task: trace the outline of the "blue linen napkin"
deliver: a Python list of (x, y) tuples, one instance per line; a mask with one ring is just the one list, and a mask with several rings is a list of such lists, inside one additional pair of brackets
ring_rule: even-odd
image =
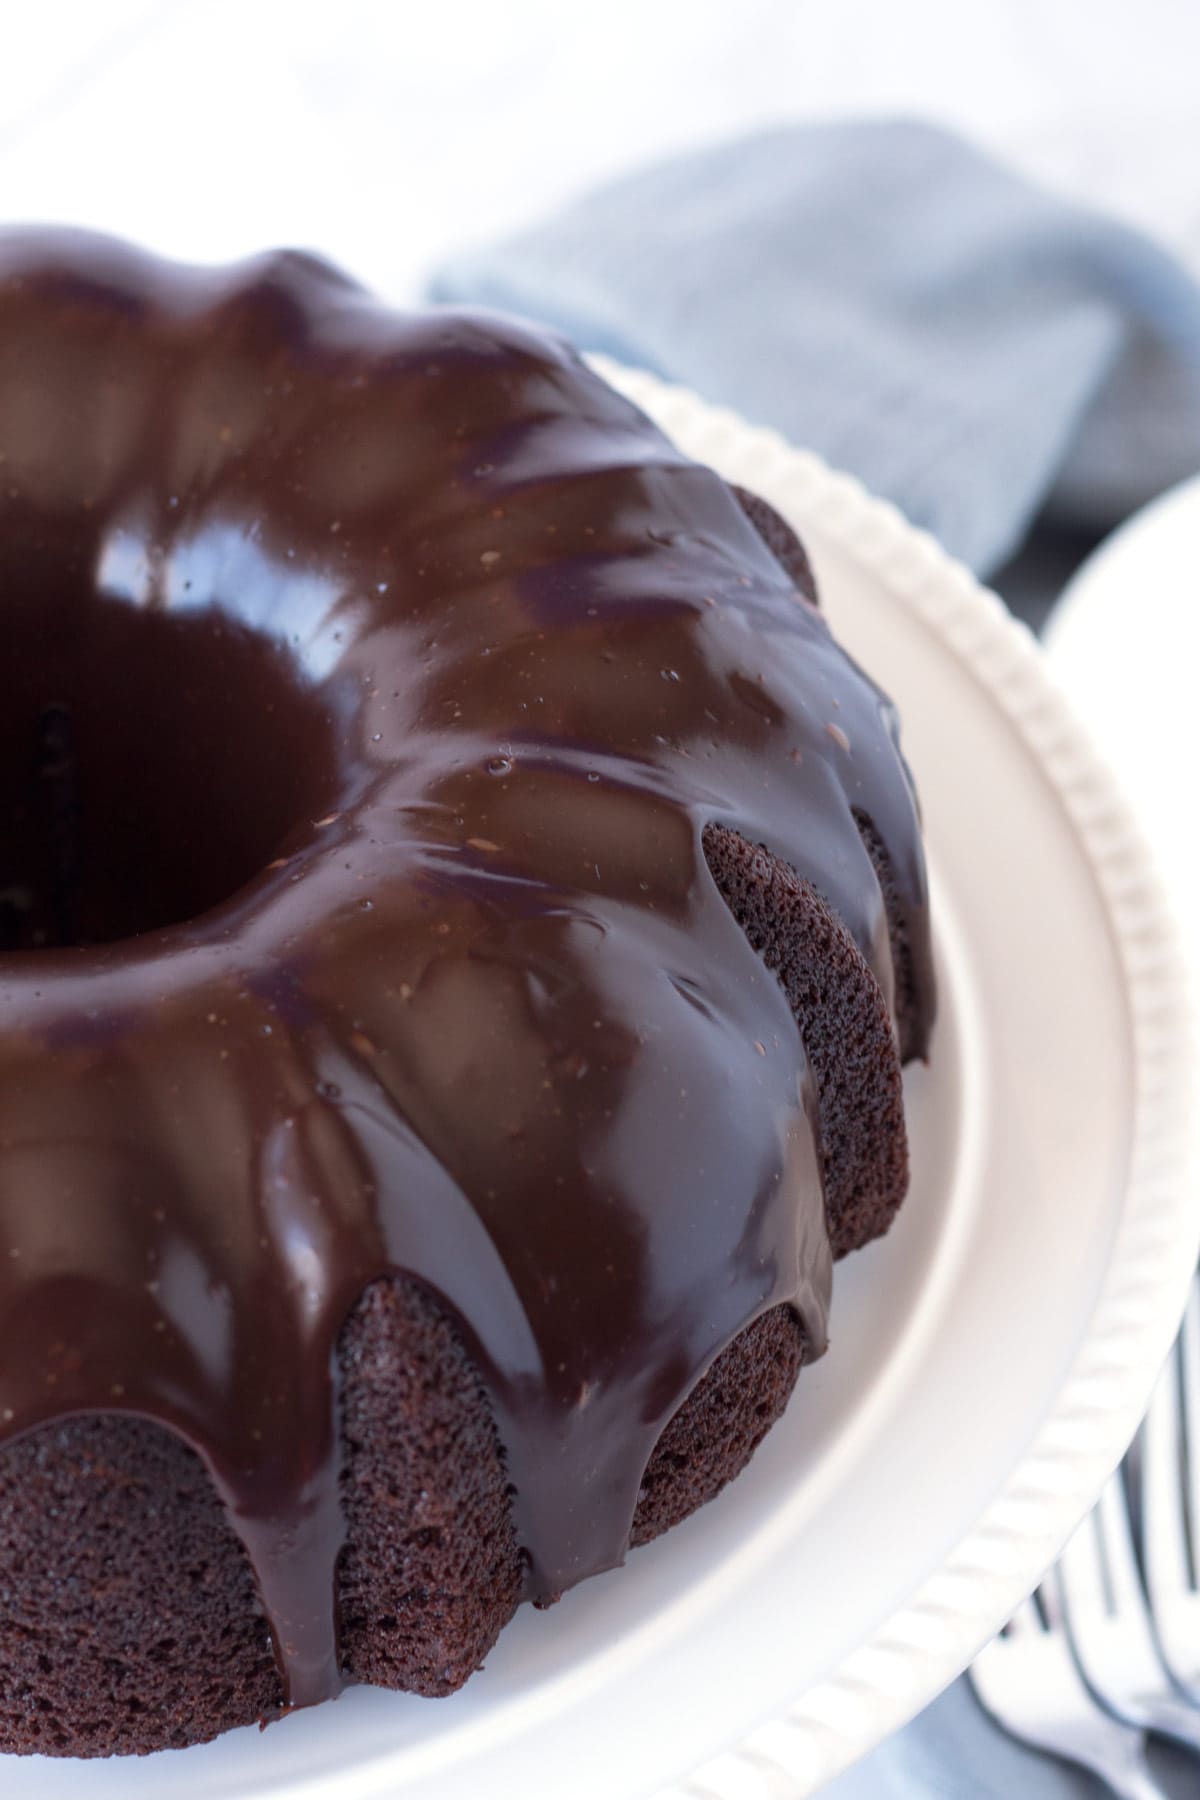
[(849, 469), (980, 572), (991, 572), (1017, 546), (1042, 509), (1098, 532), (1200, 466), (1200, 289), (1173, 259), (1133, 230), (1045, 193), (942, 130), (906, 121), (792, 126), (680, 156), (620, 180), (504, 244), (463, 254), (434, 276), (433, 297), (491, 304), (560, 326), (578, 342), (684, 383)]
[[(868, 122), (795, 126), (681, 156), (616, 182), (507, 243), (461, 255), (433, 278), (432, 297), (499, 306), (558, 326), (580, 343), (683, 383), (847, 467), (983, 574), (998, 567), (1042, 513), (1099, 532), (1200, 465), (1200, 291), (1182, 267), (1136, 232), (1038, 190), (959, 140), (921, 123)], [(1096, 1800), (1100, 1784), (1012, 1743), (983, 1715), (964, 1678), (911, 1725), (825, 1790), (826, 1800)]]

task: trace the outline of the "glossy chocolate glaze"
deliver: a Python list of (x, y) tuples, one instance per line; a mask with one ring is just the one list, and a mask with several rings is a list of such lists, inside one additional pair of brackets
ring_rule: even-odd
[(815, 1354), (824, 1346), (829, 1270), (809, 1071), (786, 999), (725, 910), (700, 846), (706, 822), (721, 821), (786, 858), (832, 902), (890, 992), (887, 920), (852, 809), (868, 814), (890, 854), (919, 966), (922, 1030), (933, 1008), (916, 808), (888, 703), (837, 648), (720, 480), (688, 461), (559, 341), (513, 321), (455, 310), (398, 316), (313, 259), (281, 254), (226, 271), (180, 269), (80, 233), (0, 235), (0, 1206), (0, 1435), (81, 1410), (128, 1409), (166, 1423), (202, 1453), (249, 1552), (294, 1705), (339, 1686), (332, 1580), (341, 1539), (333, 1346), (352, 1303), (374, 1278), (405, 1269), (438, 1291), (456, 1314), (493, 1399), (536, 1598), (622, 1560), (643, 1467), (661, 1428), (717, 1353), (770, 1305), (796, 1302)]

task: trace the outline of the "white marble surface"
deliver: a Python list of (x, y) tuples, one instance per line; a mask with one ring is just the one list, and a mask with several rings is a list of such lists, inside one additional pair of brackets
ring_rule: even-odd
[(321, 249), (397, 299), (417, 292), (423, 273), (448, 251), (538, 216), (573, 192), (659, 152), (776, 120), (861, 112), (919, 113), (962, 128), (1044, 178), (1146, 225), (1200, 268), (1199, 4), (1185, 0), (1053, 0), (713, 0), (336, 0), (47, 0), (39, 7), (8, 7), (0, 72), (0, 219), (59, 219), (105, 226), (180, 256), (214, 260), (285, 242)]

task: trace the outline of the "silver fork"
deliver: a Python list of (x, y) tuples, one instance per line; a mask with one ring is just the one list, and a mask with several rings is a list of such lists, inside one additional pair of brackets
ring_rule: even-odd
[(1052, 1575), (1057, 1587), (1067, 1635), (1085, 1681), (1101, 1705), (1129, 1726), (1163, 1734), (1192, 1751), (1200, 1751), (1200, 1713), (1175, 1689), (1158, 1650), (1134, 1550), (1123, 1471), (1120, 1467), (1108, 1481), (1094, 1509), (1081, 1523), (1069, 1541)]
[(1142, 1560), (1160, 1650), (1166, 1666), (1184, 1693), (1200, 1705), (1200, 1285), (1194, 1281), (1176, 1347), (1160, 1379), (1139, 1438)]
[(980, 1653), (968, 1673), (980, 1703), (1003, 1727), (1020, 1740), (1091, 1770), (1122, 1800), (1165, 1800), (1163, 1791), (1146, 1764), (1144, 1733), (1102, 1711), (1084, 1684), (1067, 1638), (1055, 1581), (1051, 1579), (1018, 1609), (1003, 1632)]

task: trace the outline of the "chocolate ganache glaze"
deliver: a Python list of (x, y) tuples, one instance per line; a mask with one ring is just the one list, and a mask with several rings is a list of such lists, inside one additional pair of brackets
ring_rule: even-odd
[(397, 315), (311, 257), (277, 254), (231, 269), (180, 269), (86, 234), (21, 231), (0, 237), (0, 1437), (72, 1414), (124, 1410), (164, 1423), (201, 1453), (250, 1558), (293, 1705), (339, 1688), (334, 1572), (341, 1543), (335, 1344), (351, 1306), (384, 1273), (409, 1271), (450, 1307), (491, 1396), (533, 1598), (622, 1561), (644, 1466), (662, 1428), (721, 1350), (772, 1305), (795, 1303), (813, 1356), (823, 1348), (830, 1272), (812, 1080), (786, 995), (732, 917), (705, 861), (705, 827), (725, 825), (789, 864), (830, 903), (891, 996), (889, 924), (860, 818), (887, 855), (915, 987), (907, 1047), (921, 1054), (933, 1004), (915, 804), (890, 705), (846, 657), (722, 480), (692, 463), (558, 339), (508, 319), (456, 310)]

